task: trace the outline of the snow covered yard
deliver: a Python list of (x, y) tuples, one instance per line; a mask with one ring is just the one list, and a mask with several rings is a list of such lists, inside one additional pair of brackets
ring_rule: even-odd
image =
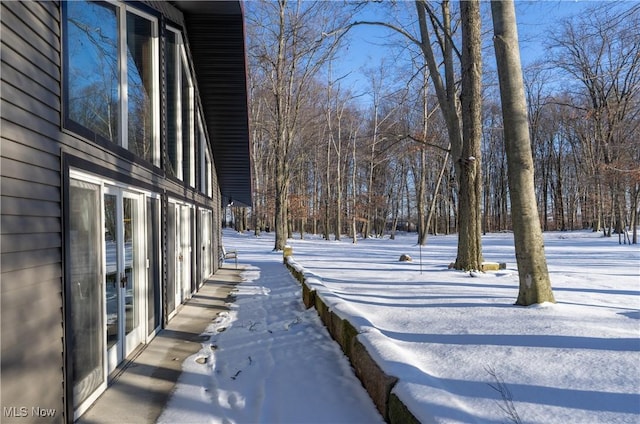
[[(516, 421), (542, 423), (639, 423), (640, 419), (640, 247), (617, 244), (617, 238), (607, 239), (591, 232), (545, 233), (546, 252), (557, 304), (546, 304), (525, 308), (514, 306), (518, 282), (511, 234), (488, 235), (482, 239), (485, 261), (507, 262), (507, 269), (475, 276), (446, 268), (456, 255), (456, 236), (431, 236), (421, 255), (414, 234), (382, 239), (326, 241), (313, 237), (291, 240), (294, 260), (319, 279), (321, 294), (332, 310), (358, 327), (361, 340), (386, 373), (400, 378), (393, 390), (421, 422), (467, 422), (500, 423)], [(283, 402), (282, 409), (290, 408), (290, 420), (326, 400), (329, 393), (354, 393), (358, 400), (336, 405), (333, 416), (327, 416), (326, 407), (314, 415), (305, 415), (307, 422), (372, 422), (372, 404), (360, 398), (361, 387), (354, 385), (338, 346), (328, 342), (326, 333), (318, 330), (314, 310), (304, 311), (300, 302), (300, 286), (291, 278), (281, 278), (281, 255), (271, 252), (274, 236), (224, 231), (225, 247), (238, 250), (240, 263), (250, 264), (233, 310), (210, 329), (217, 350), (211, 351), (201, 382), (181, 383), (163, 418), (193, 422), (201, 420), (180, 416), (180, 398), (189, 399), (185, 386), (202, 395), (211, 422), (283, 422), (282, 416), (266, 414), (264, 405)], [(285, 369), (297, 369), (301, 355), (308, 355), (312, 375), (343, 376), (315, 382), (314, 390), (306, 390), (307, 379)], [(242, 379), (247, 382), (241, 397), (244, 414), (230, 414), (240, 395), (225, 385)], [(276, 329), (301, 332), (308, 342), (288, 345)], [(264, 399), (262, 412), (249, 411), (257, 399)], [(398, 262), (401, 254), (409, 254), (414, 262)], [(245, 365), (227, 366), (232, 356)], [(185, 363), (185, 369), (203, 366), (194, 361)], [(227, 330), (218, 334), (215, 325), (224, 326)], [(279, 305), (265, 314), (269, 304)], [(285, 309), (295, 314), (285, 316)]]
[(243, 281), (233, 292), (234, 302), (229, 304), (231, 311), (220, 314), (204, 332), (209, 338), (199, 353), (184, 360), (182, 374), (174, 392), (158, 423), (218, 423), (222, 424), (265, 423), (380, 423), (384, 422), (368, 395), (351, 370), (348, 360), (326, 331), (314, 310), (306, 310), (301, 301), (301, 288), (282, 264), (282, 253), (273, 253), (263, 240), (258, 242), (248, 238), (233, 238), (232, 234), (226, 233), (227, 248), (238, 249), (240, 262), (248, 265), (241, 275)]

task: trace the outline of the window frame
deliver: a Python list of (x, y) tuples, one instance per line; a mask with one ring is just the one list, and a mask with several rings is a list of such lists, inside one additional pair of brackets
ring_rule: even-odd
[[(160, 120), (161, 122), (160, 107), (160, 55), (159, 40), (160, 36), (159, 32), (160, 24), (159, 19), (154, 15), (145, 12), (128, 4), (123, 4), (124, 13), (121, 14), (120, 21), (122, 26), (121, 33), (127, 35), (127, 14), (130, 13), (144, 19), (148, 20), (151, 24), (151, 56), (152, 90), (151, 115), (153, 120), (152, 129), (153, 157), (153, 165), (159, 167), (161, 154), (160, 135)], [(121, 86), (127, 89), (122, 90), (124, 100), (122, 101), (121, 110), (123, 114), (122, 128), (123, 126), (122, 147), (129, 151), (128, 147), (129, 137), (128, 126), (129, 122), (128, 115), (128, 64), (127, 55), (128, 49), (126, 36), (121, 36), (121, 45), (120, 57), (122, 77), (121, 76)]]
[[(183, 35), (181, 30), (171, 25), (166, 25), (165, 30), (172, 33), (175, 38), (175, 63), (166, 65), (175, 65), (173, 81), (167, 81), (167, 85), (174, 84), (175, 90), (175, 109), (177, 109), (175, 126), (176, 148), (176, 164), (171, 163), (175, 173), (174, 177), (181, 181), (189, 187), (195, 189), (197, 185), (196, 169), (197, 165), (196, 142), (196, 93), (194, 81)], [(187, 81), (188, 91), (186, 98), (189, 103), (185, 113), (183, 82), (183, 77)], [(189, 159), (188, 175), (185, 175), (185, 156)], [(189, 126), (187, 133), (188, 140), (184, 140), (185, 130), (184, 126), (185, 120)], [(168, 115), (167, 120), (172, 119)], [(184, 118), (186, 112), (186, 121)]]
[[(166, 66), (175, 65), (173, 82), (167, 78), (167, 87), (172, 83), (175, 90), (175, 103), (176, 117), (174, 132), (175, 130), (175, 157), (176, 163), (173, 164), (169, 155), (169, 145), (167, 144), (167, 158), (175, 174), (172, 176), (183, 182), (183, 160), (182, 121), (181, 117), (182, 113), (182, 88), (181, 84), (182, 78), (182, 65), (181, 53), (183, 42), (182, 32), (177, 28), (167, 25), (164, 30), (172, 33), (175, 38), (175, 42), (174, 46), (176, 50), (174, 53), (175, 63), (171, 64), (167, 61)], [(168, 104), (169, 100), (167, 97), (167, 119), (168, 123), (172, 119), (168, 114), (169, 108)], [(167, 132), (169, 132), (169, 127), (167, 124)], [(167, 133), (167, 141), (170, 135)], [(167, 50), (170, 48), (167, 45)]]
[[(195, 113), (195, 85), (190, 70), (189, 61), (187, 57), (184, 42), (181, 46), (181, 60), (182, 76), (186, 76), (186, 80), (188, 88), (187, 99), (189, 103), (186, 110), (187, 115), (187, 121), (189, 126), (188, 131), (188, 140), (182, 140), (183, 148), (183, 156), (185, 152), (185, 148), (189, 159), (188, 175), (184, 178), (186, 184), (193, 188), (196, 188), (196, 180), (195, 169), (196, 165), (195, 142), (195, 130), (196, 126)], [(183, 112), (185, 105), (181, 104)], [(184, 96), (183, 92), (182, 94), (181, 101)]]
[(203, 118), (202, 113), (199, 113), (198, 126), (198, 140), (197, 140), (199, 148), (198, 156), (199, 168), (199, 191), (204, 194), (209, 198), (212, 198), (213, 192), (212, 187), (213, 183), (212, 176), (213, 169), (212, 164), (212, 156)]
[[(86, 2), (103, 7), (110, 8), (116, 12), (117, 26), (118, 85), (118, 123), (116, 140), (112, 141), (77, 121), (72, 119), (70, 115), (71, 98), (69, 79), (70, 79), (71, 59), (69, 52), (68, 6), (67, 2), (62, 2), (62, 17), (61, 21), (62, 43), (62, 88), (61, 95), (63, 104), (62, 109), (61, 126), (63, 131), (83, 138), (114, 152), (119, 156), (127, 160), (143, 166), (154, 168), (160, 168), (161, 164), (160, 160), (162, 152), (160, 140), (161, 111), (160, 74), (160, 49), (159, 45), (160, 31), (160, 13), (144, 6), (136, 7), (120, 2), (107, 0)], [(153, 157), (151, 163), (143, 157), (137, 155), (128, 149), (128, 104), (127, 55), (127, 13), (131, 13), (146, 20), (150, 21), (152, 33), (151, 37), (152, 97), (151, 101)]]

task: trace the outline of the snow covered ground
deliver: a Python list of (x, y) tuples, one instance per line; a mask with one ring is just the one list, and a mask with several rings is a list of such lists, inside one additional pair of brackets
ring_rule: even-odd
[[(446, 268), (456, 255), (456, 236), (432, 236), (421, 250), (414, 234), (382, 239), (327, 241), (314, 237), (290, 240), (295, 261), (318, 278), (318, 289), (331, 309), (357, 326), (360, 340), (387, 373), (400, 379), (393, 390), (421, 422), (509, 423), (519, 418), (524, 423), (640, 423), (640, 246), (619, 245), (616, 239), (589, 232), (545, 233), (546, 252), (556, 303), (522, 308), (513, 305), (517, 296), (518, 281), (511, 233), (484, 236), (483, 251), (486, 261), (507, 262), (507, 269), (474, 276)], [(212, 336), (201, 352), (184, 362), (185, 373), (159, 422), (264, 423), (368, 423), (382, 420), (355, 377), (337, 344), (332, 342), (313, 310), (303, 309), (299, 284), (284, 270), (281, 253), (273, 252), (273, 233), (260, 236), (225, 230), (223, 237), (226, 248), (239, 250), (239, 262), (247, 266), (230, 312), (219, 317), (206, 332)], [(398, 262), (401, 254), (411, 255), (413, 262)]]

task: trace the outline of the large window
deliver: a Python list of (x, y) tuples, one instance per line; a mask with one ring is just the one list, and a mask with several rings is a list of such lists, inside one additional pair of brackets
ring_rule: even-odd
[(213, 184), (212, 175), (213, 169), (210, 151), (206, 136), (204, 130), (203, 120), (200, 117), (199, 121), (197, 137), (199, 149), (198, 148), (199, 156), (199, 176), (200, 180), (199, 187), (201, 192), (209, 197), (212, 197), (212, 182)]
[(167, 101), (167, 156), (168, 160), (165, 166), (167, 174), (174, 177), (182, 178), (181, 158), (182, 154), (181, 137), (181, 116), (179, 106), (179, 94), (180, 92), (178, 84), (180, 71), (179, 62), (179, 42), (180, 38), (179, 34), (173, 31), (169, 30), (166, 36), (166, 55)]
[[(64, 2), (64, 41), (65, 45), (64, 92), (65, 126), (73, 131), (107, 146), (112, 143), (157, 166), (163, 166), (168, 175), (183, 181), (187, 187), (197, 188), (211, 197), (210, 183), (212, 158), (203, 141), (207, 134), (196, 125), (197, 119), (194, 82), (185, 44), (179, 30), (168, 27), (165, 40), (166, 88), (166, 152), (160, 152), (160, 120), (158, 19), (125, 3), (97, 2), (81, 0)], [(161, 165), (161, 153), (167, 155)]]
[(159, 126), (157, 30), (157, 20), (123, 4), (118, 5), (85, 1), (65, 1), (65, 60), (64, 75), (66, 126), (89, 138), (117, 144), (127, 149), (137, 156), (159, 166)]
[(67, 118), (110, 142), (117, 143), (119, 138), (120, 122), (119, 104), (120, 104), (118, 24), (119, 20), (118, 8), (105, 4), (99, 4), (82, 1), (65, 2), (67, 14), (66, 19), (66, 55), (68, 62), (66, 69), (66, 98)]
[(195, 163), (194, 122), (195, 118), (194, 105), (194, 90), (185, 50), (180, 33), (175, 30), (168, 28), (166, 40), (167, 86), (167, 120), (168, 162), (166, 168), (168, 174), (182, 180), (190, 186), (195, 188)]
[(189, 185), (195, 187), (195, 170), (194, 159), (195, 155), (194, 148), (194, 124), (193, 91), (193, 84), (189, 74), (184, 48), (181, 55), (182, 58), (181, 87), (182, 130), (183, 158), (183, 173), (184, 181)]
[(127, 147), (130, 151), (152, 163), (156, 163), (155, 117), (153, 100), (155, 91), (154, 87), (155, 75), (153, 38), (154, 34), (154, 26), (153, 22), (143, 17), (127, 11), (127, 73), (128, 133)]

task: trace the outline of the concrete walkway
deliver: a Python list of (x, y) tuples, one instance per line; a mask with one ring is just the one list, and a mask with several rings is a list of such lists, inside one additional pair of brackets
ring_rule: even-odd
[(226, 301), (231, 289), (240, 281), (240, 269), (225, 265), (184, 305), (169, 323), (139, 354), (129, 361), (112, 381), (107, 389), (94, 404), (77, 422), (87, 424), (112, 423), (133, 423), (137, 424), (155, 423), (161, 414), (180, 375), (183, 361), (201, 349), (201, 343), (210, 338), (200, 336), (219, 312), (227, 310)]

